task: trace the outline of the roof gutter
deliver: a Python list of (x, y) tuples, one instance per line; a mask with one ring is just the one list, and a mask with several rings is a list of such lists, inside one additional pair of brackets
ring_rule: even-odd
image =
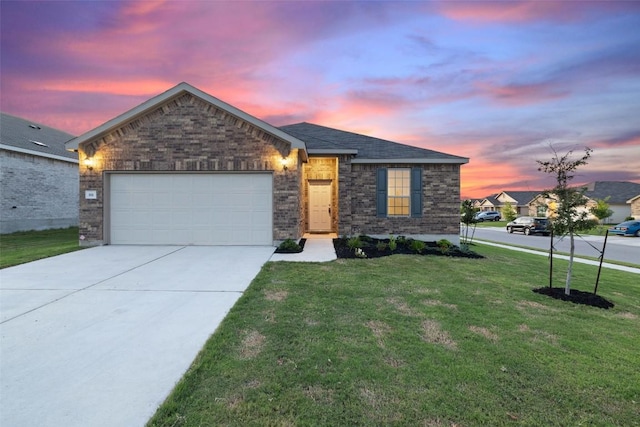
[(469, 158), (458, 158), (448, 159), (426, 158), (410, 158), (400, 159), (396, 158), (376, 159), (356, 158), (351, 160), (351, 163), (368, 164), (390, 164), (388, 163), (397, 164), (465, 164), (469, 162)]

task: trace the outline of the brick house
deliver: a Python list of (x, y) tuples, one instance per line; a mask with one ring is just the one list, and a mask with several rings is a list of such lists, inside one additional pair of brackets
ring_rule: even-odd
[(65, 150), (65, 142), (73, 138), (73, 135), (25, 119), (2, 113), (0, 117), (0, 233), (10, 233), (20, 231), (70, 227), (78, 224), (78, 154)]
[(459, 231), (460, 166), (468, 162), (467, 158), (455, 156), (307, 123), (274, 127), (185, 83), (182, 83), (67, 143), (67, 149), (77, 151), (80, 157), (80, 239), (82, 245), (121, 244), (272, 245), (287, 238), (298, 238), (308, 232), (331, 232), (343, 235), (366, 234), (374, 236), (402, 235), (431, 240), (445, 238), (457, 244)]

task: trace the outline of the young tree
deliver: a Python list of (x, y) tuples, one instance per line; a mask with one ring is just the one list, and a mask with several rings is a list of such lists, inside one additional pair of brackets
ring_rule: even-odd
[(554, 211), (552, 215), (552, 226), (555, 235), (560, 236), (568, 235), (570, 240), (570, 253), (565, 286), (565, 294), (569, 295), (570, 291), (573, 263), (575, 248), (574, 235), (581, 231), (593, 228), (594, 223), (587, 218), (588, 212), (584, 209), (578, 209), (586, 206), (587, 198), (584, 194), (586, 188), (573, 187), (569, 186), (570, 181), (575, 177), (575, 173), (579, 166), (586, 165), (593, 150), (586, 148), (583, 156), (575, 160), (571, 160), (572, 150), (561, 156), (552, 148), (553, 156), (549, 161), (536, 160), (539, 165), (538, 170), (555, 176), (556, 186), (552, 189), (543, 191), (543, 196), (555, 202)]
[(596, 206), (590, 207), (590, 212), (596, 217), (597, 217), (601, 224), (607, 218), (611, 217), (614, 212), (610, 207), (608, 203), (610, 196), (609, 196), (604, 199), (596, 199)]
[[(468, 250), (473, 238), (477, 221), (475, 219), (475, 215), (478, 209), (474, 208), (471, 200), (464, 200), (461, 205), (461, 222), (465, 225), (461, 243), (461, 249)], [(469, 237), (469, 230), (472, 224), (473, 228), (472, 234), (470, 239)]]
[(508, 202), (502, 207), (501, 211), (503, 219), (507, 221), (512, 221), (517, 218), (517, 213), (512, 204), (512, 203)]

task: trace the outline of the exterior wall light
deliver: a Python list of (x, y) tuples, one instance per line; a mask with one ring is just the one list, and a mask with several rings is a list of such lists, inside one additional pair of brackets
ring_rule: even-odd
[(95, 164), (93, 159), (88, 157), (84, 159), (84, 166), (89, 170), (93, 170)]
[(288, 161), (286, 157), (284, 157), (281, 159), (281, 163), (284, 171), (286, 171), (288, 170), (288, 166), (287, 165)]

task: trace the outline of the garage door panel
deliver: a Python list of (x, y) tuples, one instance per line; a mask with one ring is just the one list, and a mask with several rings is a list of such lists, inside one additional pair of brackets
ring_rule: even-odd
[(111, 187), (109, 212), (111, 225), (110, 242), (116, 244), (237, 245), (259, 244), (272, 245), (272, 174), (158, 174), (132, 173), (128, 174), (115, 174), (110, 176)]

